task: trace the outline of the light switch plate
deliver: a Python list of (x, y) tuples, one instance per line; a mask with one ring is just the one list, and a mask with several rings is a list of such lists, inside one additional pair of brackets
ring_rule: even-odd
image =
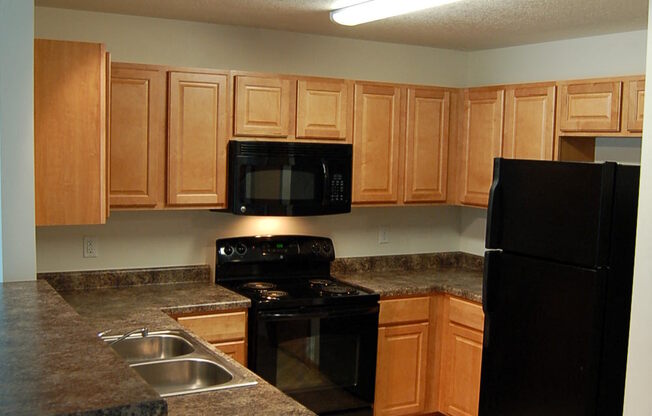
[(379, 244), (385, 244), (389, 243), (389, 228), (386, 226), (380, 226), (379, 229), (378, 236), (378, 240)]

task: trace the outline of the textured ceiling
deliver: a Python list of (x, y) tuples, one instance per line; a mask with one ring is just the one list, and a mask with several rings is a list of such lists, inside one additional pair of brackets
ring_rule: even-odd
[(340, 26), (330, 21), (329, 10), (360, 1), (350, 0), (110, 0), (35, 0), (37, 6), (54, 7), (146, 16), (266, 28), (327, 35), (464, 50), (476, 50), (643, 29), (647, 27), (647, 14), (648, 0), (466, 0), (436, 8), (353, 27)]

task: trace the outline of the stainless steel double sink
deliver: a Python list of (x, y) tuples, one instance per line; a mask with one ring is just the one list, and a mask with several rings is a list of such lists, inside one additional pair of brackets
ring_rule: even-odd
[(216, 355), (184, 331), (180, 330), (150, 332), (145, 336), (138, 334), (131, 335), (115, 343), (110, 344), (119, 339), (121, 335), (101, 337), (119, 355), (149, 384), (163, 397), (248, 386), (256, 384), (256, 379), (230, 362)]

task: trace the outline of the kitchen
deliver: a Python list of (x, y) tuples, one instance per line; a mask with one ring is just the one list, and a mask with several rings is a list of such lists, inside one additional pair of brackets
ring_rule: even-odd
[[(105, 42), (115, 61), (244, 70), (450, 86), (450, 87), (641, 74), (645, 72), (644, 57), (645, 32), (630, 32), (501, 50), (464, 53), (447, 50), (333, 38), (137, 17), (36, 7), (35, 37)], [(350, 215), (310, 219), (298, 218), (279, 219), (238, 217), (205, 211), (129, 212), (114, 212), (105, 226), (37, 227), (36, 259), (38, 272), (170, 266), (189, 264), (214, 264), (215, 237), (285, 232), (329, 236), (335, 241), (337, 256), (350, 257), (373, 255), (460, 251), (482, 255), (484, 242), (484, 209), (447, 206), (354, 208)], [(97, 236), (97, 258), (82, 258), (80, 247), (84, 236)], [(387, 232), (387, 243), (379, 244), (379, 230), (384, 226)], [(564, 65), (557, 65), (553, 59), (558, 55), (565, 56)], [(572, 59), (567, 57), (569, 50), (578, 55)], [(608, 59), (604, 58), (605, 48), (609, 51)], [(4, 254), (6, 264), (12, 257)], [(406, 69), (403, 62), (412, 62)]]

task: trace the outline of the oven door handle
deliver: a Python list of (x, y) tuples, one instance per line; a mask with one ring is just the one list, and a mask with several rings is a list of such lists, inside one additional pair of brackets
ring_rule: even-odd
[(371, 307), (359, 308), (348, 308), (340, 310), (326, 310), (320, 309), (316, 310), (306, 309), (301, 309), (284, 312), (259, 312), (258, 316), (263, 319), (296, 319), (327, 318), (348, 317), (372, 314), (377, 314), (380, 308), (376, 305)]

